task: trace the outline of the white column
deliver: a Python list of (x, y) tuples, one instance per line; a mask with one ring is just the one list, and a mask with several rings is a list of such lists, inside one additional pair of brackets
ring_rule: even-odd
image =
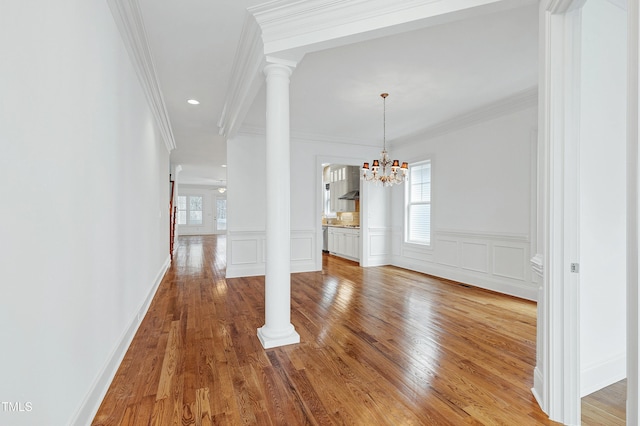
[(289, 78), (292, 70), (287, 66), (279, 64), (268, 64), (264, 70), (266, 77), (266, 238), (265, 315), (265, 325), (257, 330), (257, 334), (264, 348), (271, 348), (300, 342), (300, 337), (290, 322), (290, 147), (289, 112)]

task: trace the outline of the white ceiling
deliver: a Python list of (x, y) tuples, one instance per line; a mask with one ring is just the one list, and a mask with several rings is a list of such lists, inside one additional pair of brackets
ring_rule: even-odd
[[(535, 88), (538, 77), (538, 2), (524, 2), (525, 6), (505, 11), (491, 13), (427, 28), (307, 54), (298, 65), (291, 78), (291, 134), (309, 134), (376, 145), (382, 145), (382, 101), (379, 94), (387, 91), (387, 138), (391, 146), (395, 140), (425, 131), (438, 124), (495, 102)], [(177, 147), (171, 154), (171, 163), (182, 165), (181, 182), (225, 186), (226, 170), (220, 166), (226, 162), (226, 143), (218, 133), (218, 124), (224, 105), (234, 60), (247, 8), (265, 0), (185, 0), (178, 2), (167, 0), (139, 0), (160, 84), (173, 130)], [(264, 86), (249, 111), (243, 125), (252, 128), (264, 128)], [(186, 104), (189, 98), (198, 99), (202, 104), (195, 106)]]

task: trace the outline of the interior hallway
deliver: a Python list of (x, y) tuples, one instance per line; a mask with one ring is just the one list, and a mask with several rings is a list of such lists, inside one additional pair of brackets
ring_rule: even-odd
[(359, 268), (355, 263), (324, 255), (322, 272), (292, 274), (292, 322), (301, 337), (301, 344), (263, 350), (255, 333), (264, 321), (264, 277), (225, 279), (225, 236), (179, 237), (177, 253), (127, 353), (94, 420), (93, 425), (192, 424), (260, 424), (334, 424), (365, 425), (508, 424), (531, 425), (552, 424), (538, 406), (530, 391), (535, 360), (536, 303), (465, 286), (394, 267)]

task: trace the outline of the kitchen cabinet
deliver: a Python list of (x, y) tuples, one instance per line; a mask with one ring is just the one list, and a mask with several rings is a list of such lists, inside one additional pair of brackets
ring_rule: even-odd
[(338, 198), (347, 192), (347, 182), (343, 180), (338, 181), (330, 183), (330, 199), (331, 211), (336, 212), (347, 211), (347, 202), (346, 202)]
[(331, 165), (329, 172), (329, 182), (330, 188), (329, 203), (331, 212), (338, 212), (351, 211), (355, 210), (355, 202), (352, 200), (341, 200), (339, 198), (348, 192), (359, 189), (360, 178), (359, 175), (359, 168), (355, 166), (335, 165)]
[(338, 250), (338, 239), (339, 235), (337, 231), (333, 228), (329, 228), (329, 252), (335, 254)]
[(357, 261), (360, 261), (360, 229), (356, 228), (342, 227), (329, 227), (328, 232), (328, 250), (331, 254)]

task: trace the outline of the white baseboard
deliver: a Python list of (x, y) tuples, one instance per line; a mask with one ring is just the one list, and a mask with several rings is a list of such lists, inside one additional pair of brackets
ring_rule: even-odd
[(264, 264), (249, 264), (247, 265), (227, 265), (225, 278), (236, 278), (243, 277), (258, 276), (265, 275), (265, 268)]
[(590, 365), (582, 369), (580, 377), (580, 383), (581, 397), (588, 395), (623, 379), (626, 377), (626, 354), (620, 354), (616, 356), (599, 363)]
[(136, 314), (122, 336), (119, 343), (98, 375), (72, 421), (72, 425), (82, 426), (90, 424), (95, 416), (128, 349), (144, 317), (171, 262), (170, 256), (168, 256), (155, 278), (153, 285)]
[[(234, 265), (227, 265), (226, 272), (226, 278), (232, 278), (256, 276), (265, 276), (265, 263), (260, 263), (258, 264)], [(296, 261), (291, 262), (291, 267), (290, 272), (293, 273), (312, 272), (322, 269), (317, 269), (315, 262), (313, 261), (296, 262)]]
[(536, 366), (534, 370), (534, 386), (531, 390), (533, 395), (542, 411), (548, 414), (546, 405), (542, 397), (544, 394), (543, 387), (544, 389), (544, 379), (543, 375), (538, 366)]
[(403, 268), (470, 285), (492, 291), (513, 296), (524, 299), (533, 301), (537, 301), (537, 288), (533, 286), (528, 286), (520, 281), (503, 278), (498, 279), (487, 274), (475, 273), (472, 271), (460, 270), (428, 262), (421, 263), (409, 261), (397, 256), (392, 265)]
[(291, 265), (291, 273), (298, 273), (318, 271), (321, 270), (316, 267), (315, 260), (311, 260), (299, 261), (293, 261)]

